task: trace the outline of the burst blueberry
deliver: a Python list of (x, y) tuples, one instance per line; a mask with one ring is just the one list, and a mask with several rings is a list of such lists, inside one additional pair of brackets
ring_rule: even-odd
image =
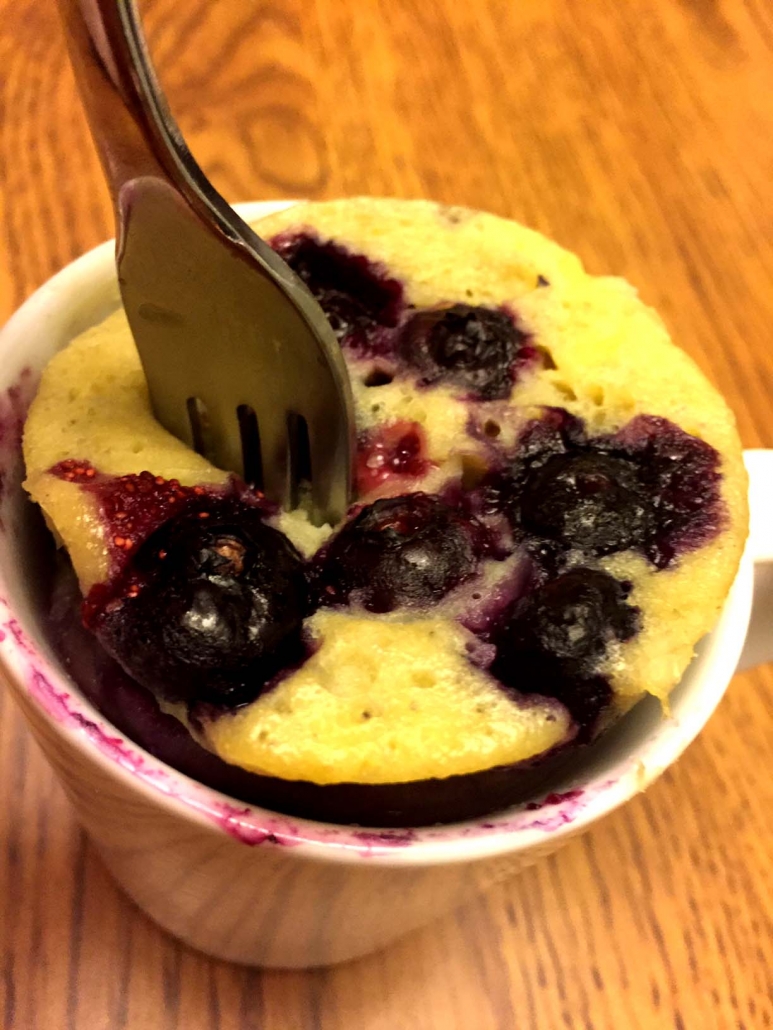
[(719, 453), (708, 444), (665, 419), (639, 415), (614, 435), (589, 437), (580, 421), (557, 409), (546, 409), (544, 416), (528, 425), (520, 438), (517, 458), (488, 475), (476, 499), (484, 514), (505, 513), (515, 530), (523, 534), (529, 551), (552, 573), (559, 569), (572, 549), (590, 557), (636, 548), (659, 568), (668, 567), (680, 554), (706, 544), (724, 524), (725, 510), (719, 489), (721, 477)]
[(398, 324), (404, 305), (402, 284), (388, 275), (384, 269), (364, 256), (353, 253), (336, 243), (323, 241), (310, 233), (292, 233), (278, 236), (271, 241), (272, 246), (306, 284), (324, 311), (338, 339), (348, 347), (363, 353), (377, 353), (390, 347), (390, 333), (384, 332)]

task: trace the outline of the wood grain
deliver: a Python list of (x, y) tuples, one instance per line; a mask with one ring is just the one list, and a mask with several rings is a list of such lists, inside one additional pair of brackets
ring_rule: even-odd
[[(459, 5), (451, 0), (219, 0), (148, 0), (143, 6), (156, 60), (180, 122), (204, 168), (231, 200), (303, 195), (324, 197), (361, 192), (437, 198), (515, 216), (578, 251), (593, 271), (616, 271), (634, 281), (735, 407), (746, 446), (773, 445), (773, 193), (773, 8), (767, 0), (590, 0), (483, 0)], [(365, 961), (320, 973), (259, 973), (209, 961), (166, 938), (119, 894), (74, 823), (67, 805), (7, 697), (0, 696), (0, 1029), (5, 1030), (178, 1030), (504, 1030), (753, 1029), (773, 1026), (773, 719), (773, 667), (736, 678), (712, 723), (680, 763), (646, 794), (561, 852), (464, 911)], [(53, 2), (0, 0), (0, 315), (4, 316), (61, 265), (111, 234), (109, 206), (67, 65)]]

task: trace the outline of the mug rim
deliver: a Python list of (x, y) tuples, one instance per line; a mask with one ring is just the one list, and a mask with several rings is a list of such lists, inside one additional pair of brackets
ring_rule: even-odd
[[(300, 857), (347, 862), (363, 859), (388, 866), (445, 864), (537, 850), (584, 829), (646, 788), (680, 756), (712, 715), (727, 688), (741, 653), (751, 610), (754, 568), (747, 550), (714, 630), (700, 644), (710, 652), (697, 701), (678, 720), (666, 717), (641, 746), (619, 763), (613, 774), (540, 804), (520, 805), (482, 819), (415, 829), (369, 829), (291, 817), (234, 799), (185, 775), (125, 737), (81, 694), (76, 684), (17, 619), (6, 597), (9, 586), (0, 566), (0, 675), (42, 714), (53, 731), (109, 774), (115, 776), (174, 814), (250, 846), (292, 847)], [(46, 315), (65, 308), (71, 298), (109, 279), (115, 243), (109, 240), (71, 262), (35, 291), (0, 329), (0, 349), (9, 345), (32, 325), (45, 325)], [(236, 205), (237, 211), (247, 222), (289, 206), (295, 201), (267, 201)]]

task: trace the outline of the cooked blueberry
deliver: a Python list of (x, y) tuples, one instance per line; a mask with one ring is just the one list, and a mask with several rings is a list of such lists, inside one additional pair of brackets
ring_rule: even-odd
[(321, 306), (339, 340), (356, 349), (373, 350), (373, 334), (380, 328), (397, 326), (404, 304), (402, 285), (377, 265), (362, 255), (353, 254), (338, 244), (322, 241), (308, 233), (279, 235), (271, 241), (272, 246), (306, 284)]
[(108, 605), (96, 630), (103, 644), (136, 680), (166, 700), (191, 702), (201, 700), (230, 706), (255, 698), (269, 678), (302, 658), (301, 624), (308, 607), (306, 579), (302, 559), (284, 535), (264, 523), (262, 511), (249, 505), (220, 501), (202, 510), (186, 512), (167, 522), (148, 539), (135, 556), (132, 569), (132, 584), (118, 604)]
[(481, 399), (489, 400), (509, 398), (515, 378), (515, 362), (526, 337), (506, 311), (460, 303), (448, 308), (418, 312), (406, 325), (401, 334), (400, 355), (420, 373), (424, 384), (446, 381), (462, 387)]
[(437, 497), (418, 493), (400, 497), (379, 500), (364, 508), (336, 534), (320, 556), (317, 573), (321, 600), (331, 604), (356, 603), (373, 612), (387, 612), (399, 607), (421, 607), (435, 603), (476, 571), (479, 558), (485, 548), (482, 527), (474, 520), (467, 519)]
[(520, 519), (522, 527), (528, 532), (562, 542), (571, 548), (578, 548), (587, 553), (603, 555), (642, 544), (647, 538), (652, 526), (652, 504), (641, 483), (636, 464), (623, 458), (588, 452), (570, 454), (555, 454), (528, 475), (520, 496)]
[(544, 584), (517, 602), (510, 618), (496, 636), (497, 656), (491, 670), (502, 682), (524, 693), (537, 693), (556, 698), (565, 704), (584, 731), (589, 731), (611, 696), (609, 685), (598, 672), (598, 666), (611, 642), (629, 640), (639, 628), (639, 611), (626, 602), (627, 588), (607, 573), (585, 568), (576, 568)]

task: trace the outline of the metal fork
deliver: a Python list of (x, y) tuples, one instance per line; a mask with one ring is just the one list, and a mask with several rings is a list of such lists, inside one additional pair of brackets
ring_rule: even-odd
[(243, 475), (271, 499), (291, 508), (298, 504), (299, 480), (309, 478), (315, 520), (338, 521), (350, 503), (354, 426), (350, 384), (340, 348), (322, 311), (307, 288), (217, 193), (193, 159), (169, 111), (150, 62), (134, 0), (59, 0), (68, 38), (70, 56), (114, 204), (117, 230), (116, 261), (123, 303), (144, 368), (156, 417), (165, 427), (220, 467)]

